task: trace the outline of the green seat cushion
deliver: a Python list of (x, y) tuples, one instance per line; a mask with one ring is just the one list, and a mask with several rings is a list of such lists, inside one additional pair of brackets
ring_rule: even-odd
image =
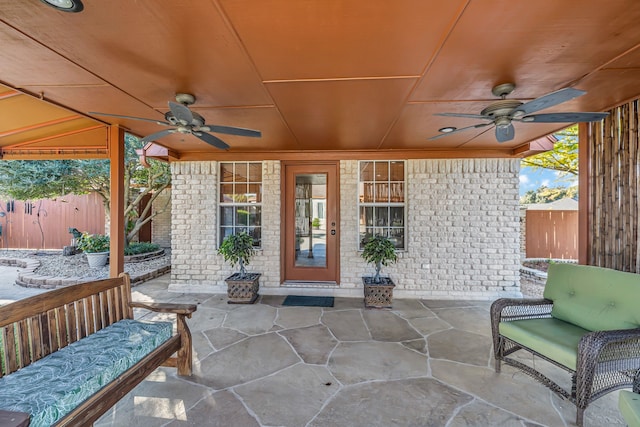
[(619, 396), (619, 409), (624, 419), (629, 427), (640, 427), (640, 394), (625, 390), (621, 390)]
[(127, 319), (122, 320), (61, 349), (7, 376), (0, 378), (0, 409), (24, 412), (31, 414), (31, 427), (49, 426), (60, 419), (89, 397), (112, 381), (172, 336), (173, 325), (169, 322), (145, 322)]
[(499, 333), (504, 336), (551, 359), (572, 370), (576, 371), (578, 344), (582, 336), (589, 331), (558, 319), (552, 318), (532, 319), (503, 322), (499, 323)]
[(548, 276), (544, 292), (544, 297), (553, 301), (552, 316), (591, 331), (640, 328), (640, 311), (637, 306), (640, 299), (640, 275), (603, 268), (590, 266), (557, 263), (549, 265)]

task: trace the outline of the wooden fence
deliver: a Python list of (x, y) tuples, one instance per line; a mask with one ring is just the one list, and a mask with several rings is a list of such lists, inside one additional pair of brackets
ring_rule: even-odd
[(70, 195), (53, 199), (38, 200), (30, 202), (13, 201), (9, 200), (0, 201), (0, 224), (1, 228), (0, 247), (12, 249), (61, 249), (71, 243), (72, 236), (69, 232), (69, 228), (76, 228), (80, 231), (86, 231), (93, 234), (97, 233), (104, 234), (105, 230), (105, 212), (102, 199), (96, 192), (88, 195), (78, 196)]
[(578, 259), (578, 211), (574, 210), (528, 210), (526, 213), (526, 258), (561, 259)]

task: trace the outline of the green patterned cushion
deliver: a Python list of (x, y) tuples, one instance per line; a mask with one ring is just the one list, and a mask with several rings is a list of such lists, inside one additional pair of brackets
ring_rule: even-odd
[(0, 409), (31, 413), (31, 427), (49, 426), (64, 416), (85, 400), (117, 377), (172, 336), (172, 322), (144, 322), (126, 319), (118, 322), (51, 354), (40, 360), (7, 376), (0, 378)]

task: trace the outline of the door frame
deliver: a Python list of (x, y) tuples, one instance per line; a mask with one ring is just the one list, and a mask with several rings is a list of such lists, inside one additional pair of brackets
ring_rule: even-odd
[[(315, 166), (333, 166), (335, 169), (335, 179), (332, 187), (327, 181), (327, 216), (329, 213), (329, 209), (333, 210), (332, 214), (335, 220), (335, 249), (331, 255), (333, 261), (335, 266), (335, 284), (340, 285), (340, 196), (340, 166), (339, 161), (318, 161), (288, 160), (286, 161), (281, 161), (281, 208), (280, 249), (281, 272), (280, 283), (283, 285), (286, 281), (287, 265), (286, 267), (287, 257), (287, 236), (286, 227), (287, 191), (294, 191), (286, 187), (287, 173), (287, 169), (292, 166), (305, 166), (311, 168)], [(328, 199), (331, 194), (334, 202), (330, 208)], [(327, 265), (329, 262), (329, 245), (327, 245)], [(328, 238), (330, 229), (327, 223), (327, 236)], [(295, 254), (295, 247), (293, 251)]]

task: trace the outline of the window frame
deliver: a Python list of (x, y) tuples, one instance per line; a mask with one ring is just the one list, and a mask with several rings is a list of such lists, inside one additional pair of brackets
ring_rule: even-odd
[[(229, 226), (222, 223), (222, 212), (224, 208), (229, 207), (235, 208), (240, 207), (252, 207), (254, 206), (259, 208), (259, 225), (251, 227), (260, 229), (260, 245), (254, 247), (255, 250), (261, 250), (263, 241), (263, 217), (264, 177), (263, 169), (264, 165), (262, 161), (218, 161), (217, 208), (217, 246), (219, 248), (224, 238), (223, 228), (232, 228), (235, 235), (236, 229), (245, 228), (249, 231), (250, 225), (236, 225), (236, 214), (233, 215), (233, 224)], [(251, 202), (222, 202), (223, 192), (223, 185), (233, 185), (235, 191), (235, 185), (239, 183), (250, 185), (259, 185), (260, 191), (259, 202), (249, 203)], [(232, 164), (235, 176), (236, 165), (242, 164), (247, 166), (247, 179), (246, 184), (235, 180), (229, 181), (223, 181), (222, 170), (223, 164)], [(260, 165), (260, 182), (250, 181), (249, 164)]]
[[(378, 207), (383, 207), (388, 208), (399, 207), (403, 208), (403, 223), (402, 227), (393, 227), (390, 223), (388, 217), (388, 222), (385, 228), (388, 236), (390, 230), (399, 228), (403, 228), (403, 237), (402, 248), (395, 248), (396, 252), (404, 252), (408, 250), (407, 245), (407, 161), (403, 159), (395, 159), (393, 160), (358, 160), (357, 171), (357, 190), (356, 194), (357, 202), (357, 242), (357, 250), (360, 252), (364, 249), (361, 241), (361, 234), (360, 213), (362, 207), (371, 207), (374, 209)], [(403, 202), (391, 202), (390, 200), (383, 202), (361, 202), (361, 196), (364, 196), (364, 184), (373, 182), (375, 187), (376, 180), (375, 179), (375, 167), (376, 163), (387, 163), (389, 172), (392, 170), (390, 166), (392, 162), (403, 162)], [(363, 181), (361, 172), (363, 163), (371, 163), (374, 169), (373, 174), (374, 181)], [(380, 181), (388, 184), (400, 182), (391, 180), (390, 172), (386, 181)], [(365, 225), (365, 229), (368, 227)]]

